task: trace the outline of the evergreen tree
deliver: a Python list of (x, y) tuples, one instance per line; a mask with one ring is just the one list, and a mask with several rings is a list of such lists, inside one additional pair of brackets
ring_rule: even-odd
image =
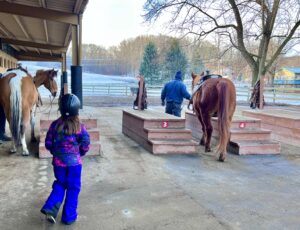
[(187, 66), (187, 59), (185, 54), (179, 44), (178, 40), (173, 40), (170, 47), (169, 51), (167, 52), (165, 61), (164, 68), (165, 72), (164, 73), (164, 79), (165, 81), (173, 79), (177, 71), (181, 70), (182, 74), (183, 78), (184, 77), (186, 72)]
[(145, 81), (151, 85), (159, 83), (159, 69), (158, 58), (157, 49), (154, 43), (153, 42), (149, 42), (146, 46), (144, 50), (144, 53), (142, 62), (140, 66), (140, 74), (144, 76)]
[(200, 74), (201, 72), (205, 71), (205, 66), (202, 60), (201, 54), (199, 53), (201, 53), (199, 49), (195, 49), (192, 54), (192, 59), (190, 63), (190, 73), (192, 72), (196, 74)]

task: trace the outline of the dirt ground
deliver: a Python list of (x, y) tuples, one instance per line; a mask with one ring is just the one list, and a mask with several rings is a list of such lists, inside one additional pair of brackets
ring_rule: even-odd
[[(89, 230), (99, 229), (112, 230), (175, 230), (222, 229), (299, 229), (300, 223), (300, 154), (299, 148), (282, 143), (282, 150), (280, 155), (249, 156), (240, 156), (229, 154), (225, 163), (217, 162), (214, 153), (205, 154), (202, 146), (198, 146), (198, 154), (190, 156), (180, 155), (154, 156), (145, 150), (135, 142), (122, 134), (122, 109), (128, 108), (130, 101), (126, 102), (127, 106), (121, 103), (119, 98), (111, 99), (110, 104), (116, 101), (120, 104), (115, 107), (102, 107), (108, 103), (108, 98), (84, 98), (85, 106), (82, 112), (98, 118), (102, 151), (101, 156), (84, 158), (82, 178), (82, 187), (78, 210), (78, 221), (73, 225), (67, 227), (60, 223), (61, 212), (57, 219), (58, 223), (53, 226), (45, 221), (44, 216), (40, 213), (40, 209), (51, 190), (51, 186), (54, 178), (50, 159), (37, 159), (37, 145), (30, 145), (31, 156), (23, 157), (19, 154), (8, 154), (9, 143), (0, 145), (0, 230), (78, 229)], [(38, 112), (47, 115), (50, 107), (44, 99), (45, 106)], [(152, 105), (149, 109), (163, 110), (158, 101), (157, 106)], [(57, 114), (57, 104), (51, 108), (51, 114)]]

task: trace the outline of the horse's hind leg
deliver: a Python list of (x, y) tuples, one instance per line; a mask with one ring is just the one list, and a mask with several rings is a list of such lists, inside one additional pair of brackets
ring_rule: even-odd
[(35, 124), (35, 112), (36, 106), (34, 106), (31, 111), (31, 117), (30, 121), (31, 127), (31, 142), (36, 143), (37, 141), (37, 139), (35, 137), (35, 130), (34, 132)]
[[(10, 152), (11, 153), (16, 153), (17, 152), (17, 148), (16, 147), (18, 143), (15, 142), (17, 142), (13, 136), (12, 137), (11, 145)], [(12, 131), (11, 124), (9, 124), (10, 130), (12, 134), (13, 132)]]
[(202, 118), (200, 114), (197, 114), (198, 119), (201, 124), (202, 128), (202, 136), (200, 140), (199, 145), (203, 145), (204, 146), (206, 142), (206, 133), (205, 124), (203, 122)]
[(211, 118), (208, 113), (204, 113), (206, 114), (203, 114), (202, 119), (203, 117), (203, 123), (205, 124), (206, 134), (205, 151), (206, 152), (211, 152), (211, 138), (213, 129), (212, 126), (211, 122)]
[(17, 151), (16, 144), (16, 140), (15, 142), (14, 138), (12, 138), (11, 146), (10, 153), (16, 153)]
[(24, 156), (28, 156), (29, 154), (29, 152), (27, 148), (26, 140), (25, 135), (26, 127), (28, 126), (30, 117), (30, 110), (25, 108), (23, 108), (23, 117), (21, 123), (21, 137), (22, 151), (22, 155)]
[(21, 126), (21, 138), (22, 150), (22, 154), (23, 156), (27, 156), (29, 155), (29, 151), (28, 151), (26, 142), (25, 133), (25, 126), (23, 123)]

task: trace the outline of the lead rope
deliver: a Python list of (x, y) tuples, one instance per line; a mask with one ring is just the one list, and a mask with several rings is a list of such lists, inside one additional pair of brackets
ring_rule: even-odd
[[(35, 115), (38, 113), (44, 113), (48, 114), (48, 119), (49, 119), (53, 104), (53, 102), (55, 98), (54, 96), (51, 100), (51, 97), (53, 96), (49, 95), (50, 103), (50, 105), (45, 108), (42, 110), (41, 110), (39, 105), (37, 105), (35, 111)], [(39, 110), (37, 113), (37, 108), (39, 108)], [(50, 111), (47, 111), (48, 110)]]

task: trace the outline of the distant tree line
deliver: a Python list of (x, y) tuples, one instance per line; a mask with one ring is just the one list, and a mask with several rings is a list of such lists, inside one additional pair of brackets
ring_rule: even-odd
[[(145, 79), (148, 84), (162, 84), (174, 77), (176, 71), (181, 70), (184, 76), (189, 76), (193, 72), (198, 74), (207, 69), (212, 72), (227, 76), (234, 80), (242, 80), (251, 82), (253, 74), (251, 68), (240, 52), (234, 49), (227, 49), (222, 45), (222, 41), (217, 41), (211, 42), (204, 40), (193, 40), (189, 38), (184, 38), (180, 39), (169, 36), (161, 35), (156, 36), (152, 35), (150, 36), (140, 36), (122, 41), (119, 45), (108, 48), (93, 44), (83, 44), (82, 49), (82, 61), (83, 71), (107, 75), (136, 76), (140, 74), (144, 75)], [(68, 66), (71, 61), (71, 52), (68, 52)], [(276, 48), (276, 44), (271, 43), (272, 46)], [(253, 43), (253, 50), (255, 50), (255, 44)], [(275, 73), (270, 73), (273, 77)]]
[[(144, 75), (147, 83), (154, 84), (158, 84), (163, 83), (173, 78), (177, 70), (181, 70), (184, 75), (190, 75), (191, 72), (201, 73), (206, 67), (207, 62), (210, 67), (210, 60), (218, 60), (218, 50), (216, 46), (209, 42), (205, 41), (194, 41), (187, 38), (179, 39), (169, 36), (159, 35), (157, 36), (139, 36), (135, 38), (122, 41), (118, 46), (107, 48), (93, 44), (83, 44), (82, 49), (82, 65), (84, 71), (108, 75), (119, 75), (136, 76), (140, 74)], [(71, 56), (70, 51), (67, 56)]]

